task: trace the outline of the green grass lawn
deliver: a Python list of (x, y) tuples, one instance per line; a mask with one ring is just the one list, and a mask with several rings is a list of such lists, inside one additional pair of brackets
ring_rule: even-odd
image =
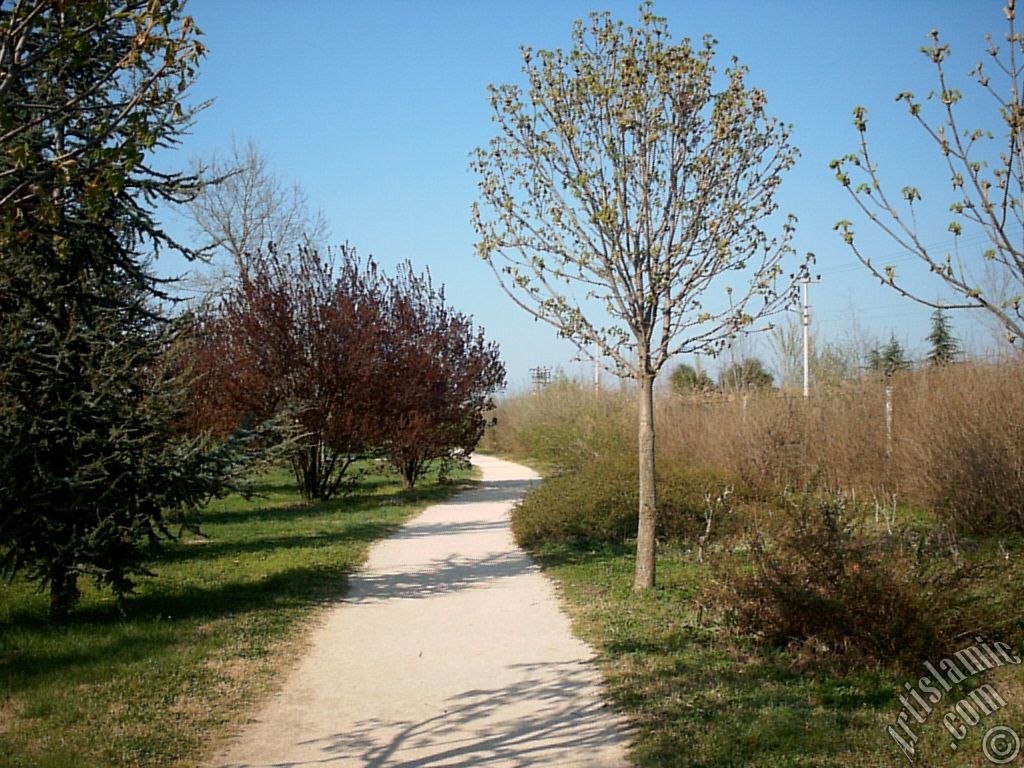
[[(762, 649), (714, 624), (701, 614), (696, 597), (709, 572), (682, 548), (664, 548), (659, 556), (659, 588), (640, 595), (632, 593), (633, 550), (626, 546), (574, 547), (548, 545), (533, 554), (560, 585), (578, 633), (598, 651), (611, 695), (619, 707), (638, 724), (633, 758), (639, 766), (722, 768), (728, 766), (862, 766), (871, 768), (909, 764), (885, 730), (902, 708), (896, 697), (904, 682), (914, 682), (924, 672), (863, 665), (845, 667), (840, 660), (810, 667), (788, 653)], [(941, 723), (942, 713), (960, 699), (950, 693), (919, 729), (915, 766), (987, 766), (981, 755), (981, 735), (996, 724), (1012, 725), (1024, 736), (1024, 668), (1006, 666), (985, 676), (1010, 704), (971, 730), (955, 752), (949, 748), (951, 740)], [(1015, 582), (1008, 609), (1019, 615), (1018, 564), (1006, 575)], [(980, 585), (980, 597), (990, 587), (999, 585)], [(1013, 552), (1018, 562), (1024, 551)]]
[(428, 476), (414, 492), (404, 492), (396, 475), (368, 475), (348, 498), (311, 505), (301, 503), (290, 474), (281, 470), (267, 475), (256, 488), (263, 497), (248, 501), (234, 496), (211, 504), (203, 515), (202, 536), (187, 534), (152, 562), (155, 578), (143, 578), (135, 594), (118, 606), (109, 594), (86, 588), (73, 622), (62, 628), (47, 626), (47, 598), (22, 581), (0, 587), (0, 765), (58, 767), (189, 765), (201, 759), (210, 740), (218, 738), (273, 686), (276, 674), (301, 651), (305, 628), (317, 607), (344, 595), (347, 575), (363, 561), (368, 546), (425, 506), (449, 495), (459, 484), (441, 486)]

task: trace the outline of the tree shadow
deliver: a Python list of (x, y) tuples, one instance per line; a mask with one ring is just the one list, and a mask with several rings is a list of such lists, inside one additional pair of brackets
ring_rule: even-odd
[(344, 498), (326, 501), (310, 502), (298, 501), (266, 503), (242, 509), (203, 511), (197, 516), (201, 528), (205, 525), (232, 524), (256, 522), (283, 522), (365, 511), (379, 506), (391, 504), (397, 505), (406, 502), (394, 500), (394, 495), (352, 494)]
[(497, 581), (539, 571), (537, 567), (527, 556), (517, 552), (500, 552), (477, 557), (453, 556), (431, 561), (418, 570), (403, 570), (399, 572), (363, 572), (351, 581), (350, 590), (345, 599), (349, 604), (398, 599), (421, 599), (494, 585)]
[[(481, 482), (473, 479), (460, 479), (446, 482), (417, 486), (411, 489), (404, 489), (395, 493), (393, 497), (407, 503), (440, 502), (449, 503), (451, 499), (460, 497), (466, 492), (481, 488)], [(457, 497), (452, 496), (457, 493)]]
[[(886, 709), (894, 693), (883, 681), (864, 676), (855, 680), (807, 675), (763, 656), (724, 658), (720, 652), (694, 652), (692, 641), (690, 653), (679, 654), (655, 644), (618, 644), (614, 654), (643, 661), (629, 666), (628, 680), (614, 674), (608, 682), (624, 709), (637, 713), (641, 729), (650, 731), (640, 754), (636, 755), (638, 765), (710, 768), (779, 765), (840, 767), (856, 763), (856, 745), (845, 743), (855, 722), (875, 732), (878, 708)], [(677, 650), (687, 645), (680, 641)]]
[(472, 489), (461, 493), (457, 496), (445, 502), (446, 505), (459, 506), (481, 503), (513, 502), (518, 500), (535, 485), (541, 481), (526, 479), (524, 480), (508, 480), (486, 481)]
[[(87, 696), (123, 675), (163, 691), (175, 690), (180, 681), (169, 682), (169, 670), (181, 657), (184, 672), (200, 686), (207, 678), (205, 669), (193, 658), (207, 648), (225, 647), (240, 658), (256, 658), (268, 652), (282, 629), (300, 615), (317, 615), (311, 609), (336, 603), (345, 596), (358, 545), (380, 539), (400, 528), (396, 521), (405, 510), (385, 510), (384, 506), (403, 507), (446, 500), (459, 488), (476, 487), (475, 483), (462, 482), (375, 494), (374, 490), (394, 481), (384, 480), (363, 492), (325, 503), (307, 504), (281, 499), (277, 494), (294, 489), (286, 483), (264, 483), (256, 489), (270, 498), (236, 506), (242, 509), (213, 509), (202, 516), (202, 524), (214, 537), (169, 544), (148, 562), (157, 577), (140, 579), (138, 591), (116, 604), (106, 595), (96, 595), (88, 584), (85, 597), (66, 627), (52, 627), (46, 620), (45, 602), (40, 598), (10, 600), (0, 621), (0, 704), (5, 697), (37, 697), (49, 686), (65, 686), (72, 701), (81, 689)], [(332, 546), (339, 553), (337, 564), (317, 552), (315, 561), (306, 554)], [(116, 700), (132, 702), (134, 692), (128, 684), (124, 693), (116, 693)], [(430, 588), (427, 582), (406, 585), (406, 594)], [(490, 525), (467, 522), (462, 528), (484, 530)], [(235, 558), (244, 558), (241, 567), (231, 564)], [(423, 530), (405, 536), (426, 535)]]
[(563, 764), (594, 766), (619, 766), (617, 747), (625, 744), (629, 734), (623, 723), (613, 716), (595, 693), (593, 673), (579, 662), (550, 662), (513, 665), (519, 681), (507, 687), (470, 689), (445, 699), (436, 715), (415, 721), (367, 718), (346, 731), (294, 742), (295, 747), (316, 748), (317, 756), (313, 760), (222, 764), (222, 768), (289, 768), (311, 764), (357, 763), (368, 768), (426, 768), (430, 767), (465, 768), (496, 765), (525, 768)]
[(437, 536), (457, 535), (467, 533), (483, 533), (492, 532), (496, 533), (507, 530), (508, 524), (503, 520), (477, 520), (437, 523), (430, 523), (415, 521), (399, 528), (389, 539), (398, 541)]
[(272, 494), (283, 493), (296, 494), (294, 483), (265, 484), (256, 486), (257, 493), (251, 499), (257, 503), (242, 509), (218, 509), (201, 511), (197, 516), (199, 525), (232, 524), (254, 522), (285, 522), (331, 515), (364, 512), (382, 506), (400, 506), (442, 502), (461, 490), (477, 488), (477, 482), (469, 480), (461, 480), (443, 484), (431, 484), (411, 489), (399, 489), (389, 493), (380, 493), (376, 488), (394, 486), (394, 480), (385, 478), (372, 478), (361, 482), (356, 490), (328, 500), (304, 501), (275, 501), (268, 498)]
[[(40, 651), (17, 648), (0, 656), (0, 678), (3, 682), (4, 695), (15, 695), (34, 688), (39, 679), (52, 679), (56, 674), (67, 678), (89, 676), (90, 667), (107, 667), (113, 658), (125, 665), (144, 660), (162, 649), (180, 642), (171, 632), (161, 634), (147, 632), (144, 638), (121, 634), (89, 637), (73, 644), (64, 644), (59, 647), (72, 649), (55, 652), (48, 644)], [(46, 638), (51, 640), (54, 629), (45, 626)]]
[[(109, 665), (112, 658), (123, 664), (146, 660), (169, 646), (192, 642), (195, 630), (194, 623), (322, 604), (336, 600), (343, 593), (349, 568), (301, 567), (279, 572), (261, 580), (231, 581), (208, 587), (192, 585), (174, 590), (158, 583), (151, 584), (148, 592), (125, 599), (120, 610), (110, 604), (82, 609), (75, 613), (73, 623), (63, 628), (53, 628), (37, 614), (12, 615), (6, 631), (0, 626), (0, 647), (10, 647), (12, 639), (22, 638), (26, 646), (0, 656), (0, 676), (5, 692), (13, 694), (33, 687), (38, 679), (51, 678), (56, 674), (87, 675), (88, 667)], [(53, 652), (54, 632), (74, 632), (78, 636), (74, 643), (62, 643), (59, 647), (74, 650)], [(3, 637), (12, 629), (11, 638)]]
[[(895, 713), (892, 707), (899, 688), (885, 668), (819, 668), (795, 664), (792, 655), (747, 643), (722, 631), (722, 626), (697, 627), (683, 618), (688, 607), (684, 589), (670, 588), (654, 591), (645, 601), (626, 597), (632, 566), (621, 557), (632, 552), (630, 545), (549, 546), (533, 556), (544, 566), (575, 565), (615, 577), (594, 587), (594, 592), (583, 597), (584, 625), (595, 624), (590, 633), (602, 655), (609, 690), (619, 706), (636, 720), (639, 735), (632, 757), (641, 766), (701, 768), (776, 766), (832, 767), (882, 764), (858, 760), (857, 748), (873, 749), (882, 732), (878, 713)], [(848, 743), (852, 738), (863, 740), (863, 744)]]
[(531, 550), (531, 557), (535, 560), (545, 569), (559, 566), (592, 562), (597, 558), (620, 558), (635, 555), (635, 544), (629, 543), (574, 541), (576, 542), (561, 542), (546, 544), (537, 549)]
[(282, 534), (239, 540), (198, 539), (168, 547), (155, 558), (155, 566), (201, 560), (211, 560), (248, 554), (267, 553), (283, 549), (295, 549), (351, 542), (368, 542), (377, 540), (400, 528), (398, 524), (382, 522), (368, 522), (347, 525), (341, 530), (329, 532), (320, 531), (297, 535)]
[(206, 620), (230, 617), (270, 609), (299, 607), (318, 604), (337, 599), (343, 595), (352, 567), (319, 565), (282, 570), (262, 578), (249, 574), (248, 580), (226, 579), (213, 586), (173, 583), (156, 579), (148, 583), (146, 591), (127, 596), (120, 605), (106, 604), (83, 606), (75, 611), (72, 621), (64, 628), (53, 628), (40, 613), (11, 611), (7, 627), (50, 634), (56, 631), (107, 627), (139, 620), (159, 620), (163, 617), (184, 621), (192, 619)]

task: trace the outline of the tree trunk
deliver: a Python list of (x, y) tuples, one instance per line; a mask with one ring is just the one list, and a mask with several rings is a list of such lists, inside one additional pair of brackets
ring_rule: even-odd
[(318, 443), (311, 446), (299, 448), (292, 458), (293, 469), (298, 485), (300, 494), (305, 501), (314, 501), (324, 497), (324, 486), (321, 474), (320, 449)]
[(60, 569), (53, 576), (50, 586), (50, 606), (49, 617), (52, 624), (57, 625), (63, 624), (68, 618), (71, 610), (77, 602), (80, 595), (77, 585), (77, 573)]
[(886, 383), (884, 390), (885, 396), (885, 415), (886, 437), (886, 445), (885, 452), (887, 457), (891, 457), (893, 450), (893, 388), (890, 383)]
[(406, 460), (400, 464), (404, 490), (413, 490), (417, 478), (418, 460)]
[(656, 521), (655, 450), (655, 437), (653, 403), (654, 375), (647, 373), (638, 379), (638, 408), (639, 504), (634, 590), (638, 591), (651, 588), (655, 583), (655, 567), (656, 545), (655, 539)]

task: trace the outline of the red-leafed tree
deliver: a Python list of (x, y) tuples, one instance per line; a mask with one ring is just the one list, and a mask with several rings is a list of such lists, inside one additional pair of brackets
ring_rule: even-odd
[(505, 372), (497, 350), (468, 317), (447, 306), (443, 288), (434, 288), (429, 275), (416, 275), (407, 261), (393, 278), (384, 277), (372, 259), (360, 260), (353, 249), (344, 247), (326, 256), (306, 247), (289, 256), (273, 251), (252, 254), (218, 306), (202, 314), (195, 327), (190, 354), (193, 371), (191, 430), (227, 437), (240, 427), (275, 419), (291, 419), (297, 431), (289, 456), (302, 494), (307, 499), (329, 498), (345, 486), (347, 469), (359, 458), (377, 455), (390, 459), (410, 488), (435, 459), (450, 462), (465, 459), (481, 439), (494, 392), (504, 384)]
[(289, 256), (272, 250), (251, 255), (237, 280), (220, 303), (197, 323), (192, 354), (194, 374), (192, 428), (226, 436), (244, 424), (283, 416), (291, 419), (298, 433), (289, 456), (302, 494), (307, 499), (330, 498), (342, 488), (346, 471), (367, 450), (375, 414), (381, 316), (386, 296), (386, 282), (371, 259), (363, 262), (352, 248), (344, 247), (325, 255), (304, 247)]
[(417, 276), (408, 261), (400, 266), (397, 276), (389, 281), (385, 329), (382, 334), (381, 378), (387, 385), (381, 388), (378, 412), (377, 442), (380, 449), (401, 474), (409, 489), (434, 461), (455, 462), (467, 460), (483, 434), (495, 392), (505, 384), (505, 372), (496, 343), (486, 341), (482, 329), (474, 327), (471, 318), (447, 306), (443, 287), (434, 288), (429, 273)]

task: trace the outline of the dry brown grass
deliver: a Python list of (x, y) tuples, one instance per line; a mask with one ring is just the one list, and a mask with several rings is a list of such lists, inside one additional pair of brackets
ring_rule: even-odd
[(15, 723), (19, 722), (23, 715), (24, 707), (24, 703), (20, 700), (14, 697), (5, 697), (0, 700), (0, 736), (13, 729)]
[(908, 496), (940, 512), (959, 528), (978, 530), (1009, 528), (1024, 530), (1024, 365), (963, 366), (919, 375), (915, 396), (904, 398), (899, 440), (894, 451), (894, 461), (908, 470), (899, 478)]
[[(635, 753), (643, 764), (668, 765), (680, 754), (708, 765), (735, 760), (736, 744), (766, 744), (760, 764), (828, 764), (838, 754), (843, 765), (889, 765), (895, 749), (884, 729), (896, 717), (903, 680), (920, 677), (920, 659), (936, 660), (980, 637), (1022, 647), (1024, 630), (1020, 609), (1024, 579), (1024, 478), (1024, 365), (961, 364), (945, 369), (905, 373), (892, 380), (893, 419), (891, 441), (886, 430), (886, 381), (868, 380), (830, 389), (807, 400), (780, 391), (744, 396), (681, 396), (662, 390), (657, 405), (661, 588), (637, 595), (630, 591), (636, 507), (635, 400), (628, 391), (603, 392), (564, 383), (502, 402), (487, 447), (548, 465), (551, 475), (512, 514), (516, 535), (564, 585), (577, 622), (607, 660), (605, 670), (619, 704), (644, 724)], [(990, 680), (1010, 704), (999, 716), (1002, 722), (1020, 722), (1021, 669), (1007, 667)], [(922, 764), (952, 765), (946, 732), (936, 716), (918, 746)], [(705, 529), (705, 492), (733, 491)], [(779, 732), (780, 716), (793, 724)]]
[[(1008, 363), (997, 365), (967, 363), (903, 374), (892, 378), (893, 422), (891, 440), (886, 429), (886, 382), (875, 380), (854, 382), (818, 393), (809, 399), (778, 391), (731, 395), (683, 396), (661, 391), (657, 407), (658, 463), (663, 466), (680, 462), (725, 473), (758, 495), (771, 499), (782, 490), (814, 487), (829, 491), (842, 491), (859, 500), (884, 499), (931, 510), (961, 530), (1024, 529), (1024, 364)], [(497, 426), (490, 431), (485, 446), (559, 468), (577, 466), (593, 458), (631, 450), (635, 447), (633, 398), (627, 390), (595, 391), (563, 381), (538, 393), (509, 398), (499, 406)]]
[(598, 392), (570, 381), (556, 381), (541, 390), (504, 399), (499, 405), (495, 414), (496, 424), (487, 431), (481, 448), (532, 460), (547, 469), (558, 470), (575, 467), (601, 456), (611, 456), (623, 450), (636, 451), (635, 401), (629, 391), (604, 389)]

